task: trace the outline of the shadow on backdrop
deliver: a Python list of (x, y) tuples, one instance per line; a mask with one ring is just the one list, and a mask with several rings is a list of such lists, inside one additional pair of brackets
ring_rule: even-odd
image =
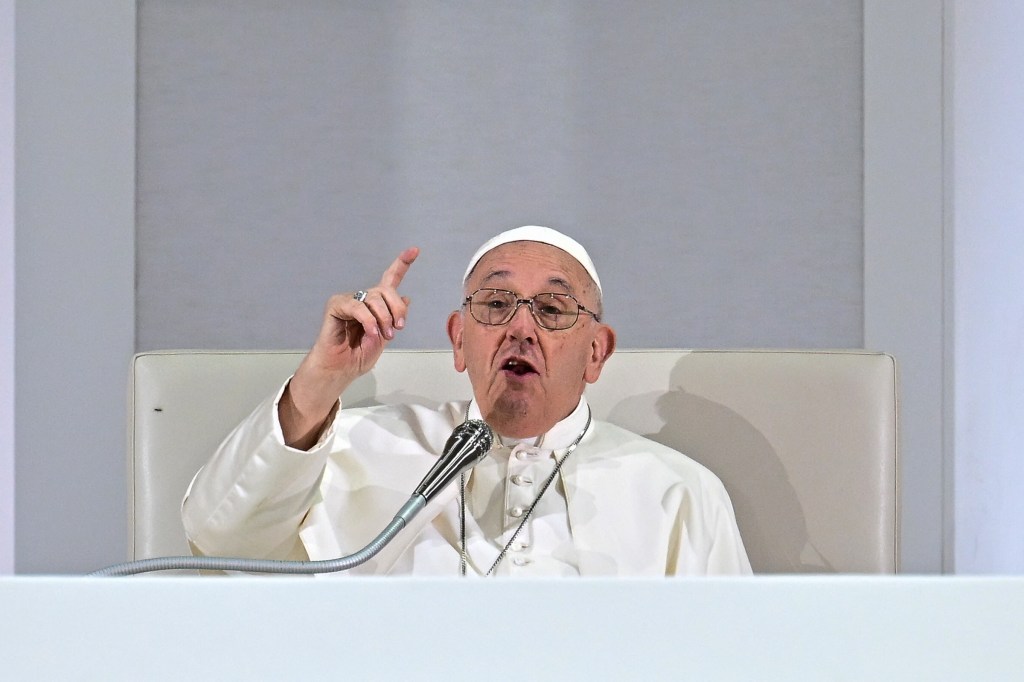
[(758, 573), (807, 573), (836, 572), (831, 564), (810, 542), (805, 516), (796, 492), (778, 455), (764, 435), (751, 423), (728, 407), (688, 392), (682, 387), (684, 371), (681, 360), (673, 370), (668, 391), (648, 393), (630, 397), (617, 404), (609, 416), (612, 422), (651, 423), (650, 417), (639, 419), (636, 415), (656, 415), (660, 428), (653, 428), (641, 435), (680, 451), (712, 470), (723, 482), (733, 502), (738, 524), (754, 571)]

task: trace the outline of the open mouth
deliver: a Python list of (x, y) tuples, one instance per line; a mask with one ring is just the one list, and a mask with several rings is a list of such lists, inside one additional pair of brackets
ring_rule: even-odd
[(501, 369), (518, 377), (522, 377), (531, 374), (536, 374), (538, 373), (532, 364), (525, 360), (518, 358), (508, 358), (503, 364)]

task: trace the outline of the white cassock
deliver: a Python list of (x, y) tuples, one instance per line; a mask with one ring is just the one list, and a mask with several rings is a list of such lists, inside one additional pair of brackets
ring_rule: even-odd
[[(354, 553), (375, 538), (391, 521), (439, 455), (454, 428), (468, 418), (481, 418), (476, 403), (448, 403), (436, 409), (412, 405), (340, 409), (313, 449), (303, 452), (285, 446), (276, 411), (283, 389), (262, 404), (232, 432), (191, 483), (182, 506), (183, 523), (195, 554), (322, 561)], [(528, 518), (493, 574), (519, 577), (565, 575), (600, 576), (732, 575), (751, 573), (728, 494), (715, 474), (685, 455), (613, 425), (594, 420)], [(573, 413), (539, 438), (517, 441), (503, 438), (467, 476), (465, 532), (469, 577), (486, 573), (520, 525), (555, 465), (588, 422), (589, 408), (584, 398)], [(435, 497), (374, 559), (346, 573), (458, 576), (461, 556), (460, 493), (458, 481)]]

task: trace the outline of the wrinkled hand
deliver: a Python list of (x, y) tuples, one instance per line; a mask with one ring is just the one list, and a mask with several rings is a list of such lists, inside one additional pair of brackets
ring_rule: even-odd
[(310, 353), (312, 362), (324, 371), (350, 376), (353, 380), (372, 369), (387, 343), (394, 338), (396, 330), (404, 328), (409, 302), (407, 297), (400, 296), (397, 289), (419, 252), (417, 248), (411, 247), (402, 252), (387, 269), (376, 286), (366, 290), (367, 294), (364, 301), (356, 300), (354, 293), (337, 294), (329, 299), (320, 333)]
[(387, 344), (405, 324), (410, 299), (399, 294), (398, 287), (419, 253), (419, 248), (411, 247), (404, 250), (385, 271), (377, 285), (366, 290), (365, 300), (359, 301), (352, 292), (336, 294), (328, 300), (321, 328), (313, 347), (303, 360), (280, 403), (279, 413), (286, 442), (297, 447), (317, 431), (332, 409), (337, 399), (352, 382), (373, 368)]

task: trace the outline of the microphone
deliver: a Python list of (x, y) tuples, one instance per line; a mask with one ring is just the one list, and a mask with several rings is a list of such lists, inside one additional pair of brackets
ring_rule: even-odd
[(488, 425), (480, 420), (468, 420), (455, 429), (445, 444), (442, 455), (428, 472), (412, 494), (422, 496), (429, 503), (440, 491), (446, 487), (458, 476), (474, 466), (486, 455), (493, 443), (493, 433)]
[(187, 569), (300, 574), (326, 573), (347, 570), (365, 562), (381, 551), (434, 497), (457, 477), (477, 464), (491, 448), (494, 436), (489, 426), (481, 420), (468, 420), (455, 428), (446, 443), (439, 458), (424, 477), (413, 493), (384, 530), (368, 545), (354, 554), (334, 559), (315, 561), (289, 561), (206, 556), (200, 557), (167, 557), (137, 560), (111, 566), (89, 574), (93, 576), (124, 576), (153, 571)]

